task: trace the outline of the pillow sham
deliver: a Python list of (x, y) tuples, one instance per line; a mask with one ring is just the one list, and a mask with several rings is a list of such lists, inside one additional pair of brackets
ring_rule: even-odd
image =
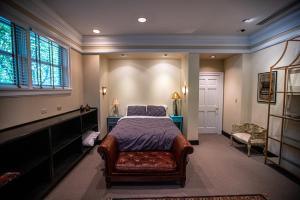
[(166, 110), (164, 106), (160, 106), (148, 105), (147, 108), (147, 116), (166, 116)]
[(146, 116), (147, 112), (146, 114), (146, 106), (128, 106), (127, 109), (127, 116)]

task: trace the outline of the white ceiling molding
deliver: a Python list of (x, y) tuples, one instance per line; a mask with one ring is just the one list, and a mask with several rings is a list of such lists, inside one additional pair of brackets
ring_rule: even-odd
[(3, 15), (13, 21), (21, 23), (21, 25), (25, 26), (34, 30), (38, 30), (39, 32), (43, 32), (44, 34), (49, 36), (64, 43), (78, 51), (81, 52), (81, 40), (82, 36), (62, 19), (53, 11), (39, 1), (32, 0), (20, 1), (14, 1), (5, 0), (0, 2), (0, 6), (1, 6), (0, 10)]
[(49, 32), (53, 36), (63, 41), (80, 52), (87, 54), (103, 53), (124, 52), (172, 52), (217, 53), (247, 53), (259, 50), (274, 45), (291, 38), (299, 35), (300, 31), (300, 10), (297, 11), (271, 24), (265, 28), (249, 36), (206, 36), (185, 34), (175, 35), (131, 35), (109, 36), (82, 36), (73, 28), (68, 24), (52, 10), (40, 1), (32, 0), (16, 1), (4, 0), (11, 8), (5, 12), (11, 12), (12, 16), (24, 20), (38, 29)]

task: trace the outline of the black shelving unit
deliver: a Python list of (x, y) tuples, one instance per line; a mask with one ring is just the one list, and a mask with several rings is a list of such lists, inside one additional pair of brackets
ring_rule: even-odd
[(49, 118), (28, 123), (0, 131), (0, 156), (1, 161), (0, 170), (0, 175), (10, 172), (18, 172), (19, 176), (6, 184), (0, 186), (0, 195), (1, 199), (40, 199), (46, 195), (60, 180), (65, 175), (75, 166), (77, 162), (81, 159), (90, 151), (92, 147), (86, 147), (82, 145), (82, 134), (89, 130), (98, 130), (97, 109), (93, 108), (89, 111), (83, 112), (77, 110)]

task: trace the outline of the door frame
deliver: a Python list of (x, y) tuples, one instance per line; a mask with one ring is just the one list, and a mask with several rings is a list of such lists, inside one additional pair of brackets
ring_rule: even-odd
[[(201, 75), (204, 76), (219, 76), (219, 84), (220, 88), (219, 101), (218, 118), (219, 123), (218, 124), (217, 130), (217, 134), (221, 134), (222, 133), (223, 123), (223, 112), (224, 94), (224, 72), (200, 72), (199, 75), (199, 81)], [(199, 86), (200, 88), (200, 85)], [(198, 103), (199, 105), (199, 102)], [(198, 109), (199, 111), (199, 108)]]

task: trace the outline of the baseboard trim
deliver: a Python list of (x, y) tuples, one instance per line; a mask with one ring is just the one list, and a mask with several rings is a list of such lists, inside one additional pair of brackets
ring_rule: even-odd
[(230, 138), (231, 135), (223, 130), (222, 131), (222, 135), (223, 135), (228, 138)]
[(199, 145), (199, 140), (189, 140), (190, 144), (193, 145)]

